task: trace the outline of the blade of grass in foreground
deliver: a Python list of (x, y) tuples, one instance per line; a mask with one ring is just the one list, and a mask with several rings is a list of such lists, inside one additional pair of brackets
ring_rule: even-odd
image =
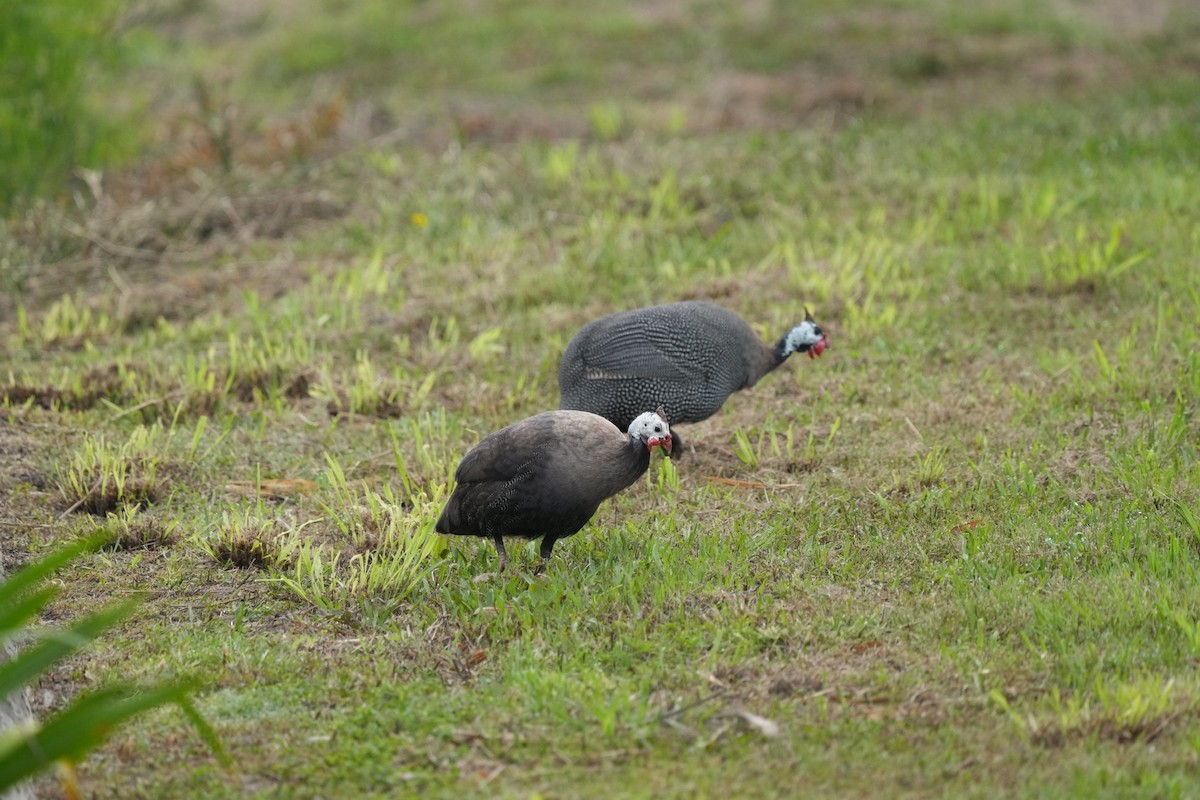
[(39, 772), (60, 760), (76, 761), (103, 742), (121, 723), (138, 714), (168, 703), (178, 704), (193, 723), (199, 722), (198, 728), (202, 737), (224, 763), (227, 758), (211, 728), (204, 722), (186, 697), (197, 687), (191, 682), (183, 681), (143, 690), (121, 687), (109, 687), (79, 699), (66, 710), (52, 718), (34, 734), (23, 737), (21, 741), (7, 743), (7, 750), (0, 754), (0, 787), (9, 787)]
[(45, 634), (46, 639), (0, 667), (0, 691), (6, 694), (31, 681), (46, 671), (54, 664), (85, 646), (107, 629), (128, 615), (136, 605), (136, 600), (112, 605), (99, 611), (65, 631), (57, 631)]
[(109, 538), (108, 534), (81, 539), (27, 565), (0, 583), (0, 631), (9, 630), (6, 608), (14, 603), (25, 590), (42, 580), (79, 555), (99, 547)]
[[(183, 680), (143, 689), (130, 686), (111, 686), (80, 698), (42, 726), (33, 720), (0, 734), (0, 793), (60, 761), (74, 762), (102, 743), (120, 724), (133, 716), (169, 702), (178, 705), (223, 765), (230, 761), (211, 727), (202, 718), (188, 697), (197, 687), (193, 681)], [(0, 666), (0, 697), (7, 697), (49, 670), (56, 663), (78, 651), (129, 615), (137, 605), (137, 600), (111, 604), (68, 628), (39, 634), (41, 641)], [(107, 535), (79, 540), (31, 564), (0, 585), (0, 638), (5, 639), (28, 632), (19, 628), (46, 606), (58, 593), (54, 587), (34, 588), (40, 582), (77, 555), (104, 544)]]

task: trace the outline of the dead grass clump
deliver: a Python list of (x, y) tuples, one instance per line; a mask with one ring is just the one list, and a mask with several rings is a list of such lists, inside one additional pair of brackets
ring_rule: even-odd
[(825, 688), (823, 683), (817, 676), (805, 674), (790, 674), (778, 676), (771, 680), (767, 688), (768, 695), (779, 698), (787, 698), (798, 695), (803, 696), (813, 694), (821, 691)]
[(1131, 720), (1122, 720), (1109, 717), (1091, 717), (1073, 725), (1065, 725), (1053, 720), (1032, 727), (1029, 733), (1031, 742), (1049, 748), (1059, 748), (1070, 742), (1094, 738), (1121, 744), (1150, 743), (1159, 738), (1180, 715), (1179, 713), (1162, 713), (1150, 717)]
[(92, 368), (64, 386), (40, 386), (16, 383), (0, 387), (0, 402), (17, 406), (27, 404), (47, 410), (66, 410), (79, 411), (92, 409), (105, 400), (120, 406), (138, 400), (139, 384), (144, 383), (136, 368), (120, 364), (111, 364), (104, 367)]
[(369, 508), (364, 507), (359, 510), (359, 523), (351, 536), (353, 548), (356, 552), (362, 553), (376, 551), (384, 544), (386, 531), (390, 523), (391, 515), (386, 509), (379, 514), (373, 514)]
[(27, 404), (47, 410), (63, 407), (64, 392), (51, 387), (45, 387), (11, 384), (0, 388), (0, 404), (19, 406)]
[[(178, 246), (201, 244), (220, 238), (247, 240), (255, 238), (280, 239), (297, 227), (315, 221), (325, 221), (339, 217), (345, 212), (342, 204), (322, 193), (285, 191), (237, 196), (198, 197), (168, 208), (160, 219), (146, 221), (156, 227), (150, 241), (164, 240)], [(148, 235), (143, 230), (140, 242)]]
[(130, 551), (163, 548), (174, 544), (178, 538), (175, 532), (177, 520), (166, 521), (157, 516), (138, 513), (137, 506), (125, 506), (122, 510), (109, 516), (105, 526), (113, 536), (108, 548), (120, 551)]
[[(277, 391), (288, 399), (302, 399), (308, 397), (313, 374), (305, 369), (293, 375), (284, 367), (276, 366), (241, 368), (230, 375), (219, 375), (216, 384), (219, 388), (228, 384), (230, 394), (242, 402), (252, 403)], [(208, 404), (214, 406), (225, 396), (221, 388), (209, 393)]]
[(1025, 293), (1033, 297), (1058, 298), (1073, 295), (1085, 297), (1091, 297), (1097, 295), (1103, 287), (1101, 280), (1095, 277), (1083, 277), (1074, 280), (1062, 281), (1057, 282), (1049, 279), (1040, 279), (1030, 282), (1024, 289)]
[(215, 561), (223, 566), (241, 569), (265, 569), (280, 563), (281, 557), (276, 535), (268, 522), (258, 526), (250, 525), (234, 525), (230, 527), (223, 526), (216, 538), (207, 543), (208, 552)]
[(360, 392), (348, 392), (341, 389), (335, 389), (333, 397), (326, 402), (326, 410), (330, 418), (345, 415), (359, 415), (380, 418), (400, 418), (411, 412), (411, 408), (399, 402), (400, 392), (382, 388), (371, 395), (365, 395)]
[(822, 460), (819, 456), (809, 459), (798, 459), (785, 463), (784, 470), (790, 474), (806, 474), (816, 472), (822, 465)]
[(120, 483), (105, 480), (98, 476), (83, 493), (79, 491), (80, 486), (59, 486), (65, 501), (69, 503), (63, 514), (79, 512), (85, 513), (98, 517), (103, 517), (126, 506), (136, 509), (152, 505), (160, 500), (160, 486), (155, 478), (128, 479)]
[(310, 390), (314, 380), (314, 374), (310, 370), (305, 370), (293, 376), (284, 389), (285, 396), (290, 399), (303, 399), (310, 396)]
[[(250, 402), (270, 394), (271, 390), (282, 385), (284, 379), (280, 368), (250, 368), (239, 370), (228, 379), (229, 391), (242, 402)], [(219, 380), (217, 385), (224, 385), (226, 380)]]

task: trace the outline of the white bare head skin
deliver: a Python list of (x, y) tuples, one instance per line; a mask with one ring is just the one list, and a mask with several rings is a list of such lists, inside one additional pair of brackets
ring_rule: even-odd
[(810, 312), (805, 308), (805, 320), (793, 327), (776, 346), (776, 356), (781, 360), (785, 359), (794, 352), (806, 352), (812, 357), (819, 356), (828, 345), (828, 337), (815, 322)]
[(822, 329), (811, 320), (805, 320), (791, 329), (785, 337), (785, 354), (790, 354), (794, 352), (803, 352), (810, 348), (824, 337)]
[(668, 423), (658, 412), (645, 412), (636, 417), (629, 426), (628, 433), (632, 440), (640, 441), (650, 448), (657, 446), (662, 446), (669, 450), (671, 445), (672, 439)]

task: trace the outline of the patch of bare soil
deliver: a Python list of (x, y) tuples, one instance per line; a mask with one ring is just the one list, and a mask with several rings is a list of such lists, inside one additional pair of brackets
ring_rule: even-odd
[(898, 691), (880, 687), (879, 674), (900, 676), (915, 670), (938, 669), (924, 657), (897, 643), (871, 639), (827, 651), (816, 648), (787, 646), (787, 651), (732, 665), (719, 665), (707, 677), (707, 685), (698, 700), (663, 714), (677, 730), (693, 729), (697, 721), (715, 712), (717, 718), (735, 714), (742, 708), (762, 708), (779, 702), (800, 705), (821, 701), (831, 714), (869, 719), (911, 720), (930, 725), (943, 724), (955, 710), (970, 702), (964, 690), (950, 688), (942, 681)]
[(26, 551), (13, 543), (42, 525), (40, 518), (34, 518), (33, 511), (38, 505), (38, 498), (48, 495), (53, 479), (40, 470), (36, 456), (39, 449), (36, 443), (23, 429), (26, 424), (21, 415), (9, 414), (0, 409), (0, 548), (7, 556), (7, 569), (12, 570), (16, 565), (11, 561), (13, 554)]
[[(247, 289), (271, 298), (308, 275), (282, 254), (267, 260), (245, 260), (243, 256), (254, 243), (310, 234), (313, 226), (343, 216), (347, 205), (326, 192), (296, 188), (269, 190), (248, 186), (221, 189), (213, 185), (127, 203), (105, 195), (75, 218), (51, 212), (13, 231), (32, 251), (44, 253), (45, 262), (32, 269), (19, 297), (28, 309), (38, 309), (61, 296), (66, 285), (90, 298), (108, 294), (116, 295), (115, 321), (128, 329), (163, 318), (169, 320), (185, 319), (223, 307)], [(0, 307), (0, 321), (11, 313), (14, 297)]]

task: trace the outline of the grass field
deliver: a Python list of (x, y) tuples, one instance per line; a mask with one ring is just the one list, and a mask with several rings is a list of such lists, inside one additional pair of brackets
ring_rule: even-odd
[[(0, 242), (0, 337), (9, 356), (0, 380), (0, 532), (6, 557), (19, 561), (103, 526), (118, 544), (66, 571), (49, 623), (135, 593), (147, 599), (133, 620), (46, 678), (33, 699), (45, 711), (105, 681), (196, 674), (207, 682), (198, 702), (236, 762), (224, 772), (178, 712), (141, 717), (79, 768), (91, 797), (1200, 797), (1200, 279), (1200, 14), (1186, 2), (957, 2), (625, 3), (590, 12), (570, 3), (200, 2), (147, 4), (131, 30), (142, 55), (99, 94), (139, 114), (145, 157), (134, 166), (78, 179), (66, 203), (40, 205), (6, 222)], [(500, 579), (472, 581), (496, 563), (491, 543), (431, 533), (459, 457), (486, 433), (557, 404), (557, 357), (578, 326), (611, 310), (696, 297), (733, 307), (773, 340), (809, 307), (832, 339), (822, 360), (794, 359), (705, 422), (680, 429), (692, 450), (676, 464), (655, 459), (646, 478), (609, 502), (536, 578), (537, 550), (511, 541), (512, 565)]]

